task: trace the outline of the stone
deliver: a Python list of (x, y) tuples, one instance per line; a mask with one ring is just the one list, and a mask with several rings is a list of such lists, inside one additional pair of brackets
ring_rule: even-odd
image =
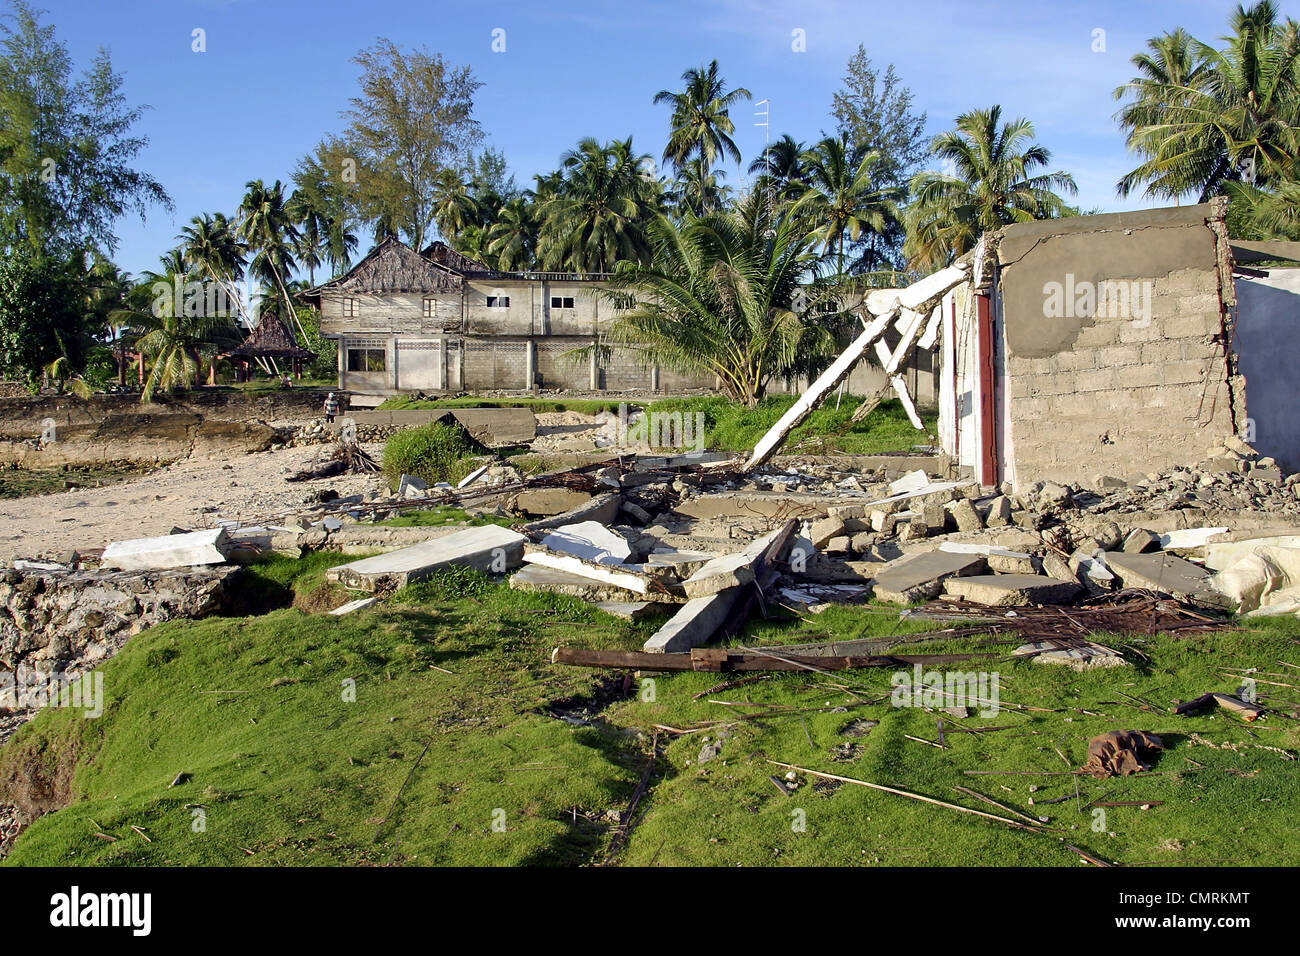
[(638, 523), (644, 526), (650, 524), (653, 520), (653, 516), (643, 508), (632, 502), (624, 501), (620, 507), (620, 510), (628, 515)]
[(1043, 570), (1046, 575), (1057, 580), (1078, 583), (1078, 578), (1070, 563), (1054, 550), (1049, 549), (1045, 554), (1042, 561)]
[(1122, 550), (1127, 553), (1137, 554), (1145, 551), (1158, 549), (1160, 545), (1159, 536), (1145, 529), (1135, 528), (1125, 537), (1122, 546)]
[(962, 498), (952, 503), (949, 507), (950, 511), (959, 531), (964, 532), (982, 531), (984, 524), (970, 499)]
[(417, 476), (404, 474), (400, 477), (396, 496), (406, 499), (419, 498), (425, 497), (428, 489), (428, 483)]
[(1026, 606), (1033, 604), (1068, 604), (1084, 590), (1079, 584), (1046, 576), (1013, 574), (1009, 575), (980, 575), (969, 577), (951, 577), (944, 582), (944, 590), (949, 596), (985, 606), (1002, 607)]
[(1094, 478), (1093, 486), (1095, 490), (1104, 492), (1117, 491), (1124, 491), (1128, 486), (1128, 482), (1123, 479), (1104, 475), (1100, 475)]
[(971, 575), (981, 573), (986, 567), (986, 558), (981, 554), (953, 553), (939, 550), (900, 559), (875, 575), (873, 583), (873, 595), (878, 600), (901, 604), (908, 604), (935, 597), (942, 591), (945, 580), (955, 575)]
[(1012, 510), (1010, 499), (1004, 495), (1000, 495), (991, 502), (985, 524), (989, 527), (1002, 527), (1011, 523)]
[(846, 529), (844, 520), (837, 517), (827, 517), (812, 523), (809, 532), (809, 536), (814, 546), (819, 549), (825, 546), (831, 539), (842, 535)]
[(1042, 501), (1049, 505), (1064, 506), (1072, 501), (1072, 495), (1069, 487), (1055, 482), (1045, 482), (1039, 494)]

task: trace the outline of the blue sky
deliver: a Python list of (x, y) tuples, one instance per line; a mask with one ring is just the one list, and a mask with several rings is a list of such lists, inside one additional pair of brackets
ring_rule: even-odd
[[(1058, 167), (1074, 173), (1082, 207), (1115, 210), (1152, 204), (1115, 198), (1114, 182), (1133, 165), (1112, 118), (1116, 107), (1110, 92), (1132, 75), (1128, 60), (1151, 37), (1180, 25), (1207, 42), (1226, 33), (1231, 4), (1225, 0), (1090, 0), (1086, 2), (810, 0), (711, 0), (640, 2), (381, 0), (33, 0), (82, 67), (101, 46), (109, 49), (129, 102), (151, 106), (137, 129), (151, 140), (137, 164), (161, 181), (177, 205), (174, 213), (155, 209), (143, 225), (134, 216), (119, 223), (118, 265), (134, 273), (153, 266), (193, 214), (235, 209), (248, 179), (288, 179), (296, 161), (327, 132), (338, 131), (358, 74), (350, 56), (382, 35), (405, 47), (424, 45), (456, 64), (468, 64), (482, 83), (475, 109), (491, 144), (503, 151), (520, 185), (557, 166), (560, 156), (584, 135), (605, 139), (632, 134), (636, 149), (659, 156), (667, 130), (668, 108), (650, 103), (659, 89), (677, 89), (683, 69), (717, 57), (726, 80), (772, 102), (772, 133), (810, 140), (831, 127), (830, 100), (859, 42), (881, 69), (892, 61), (937, 133), (967, 108), (1002, 103), (1006, 114), (1030, 117)], [(744, 105), (732, 114), (746, 162), (763, 148), (763, 133)], [(505, 53), (492, 52), (493, 29), (505, 30)], [(206, 33), (206, 53), (192, 51), (192, 30)], [(792, 50), (794, 30), (804, 30), (806, 51)], [(1105, 52), (1093, 52), (1095, 30), (1105, 30)], [(1282, 13), (1300, 17), (1299, 3), (1283, 1)]]

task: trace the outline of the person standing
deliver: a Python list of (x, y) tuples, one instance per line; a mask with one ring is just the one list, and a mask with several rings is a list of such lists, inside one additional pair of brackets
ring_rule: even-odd
[(330, 392), (324, 402), (323, 409), (326, 419), (328, 423), (334, 423), (335, 417), (339, 411), (339, 402), (334, 393)]

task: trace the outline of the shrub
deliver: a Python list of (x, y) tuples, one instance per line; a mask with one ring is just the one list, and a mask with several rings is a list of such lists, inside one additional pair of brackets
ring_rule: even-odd
[(397, 432), (385, 442), (383, 457), (383, 469), (386, 476), (395, 483), (402, 474), (413, 475), (431, 483), (442, 481), (455, 482), (469, 473), (475, 465), (470, 458), (483, 450), (459, 425), (442, 422), (433, 423)]

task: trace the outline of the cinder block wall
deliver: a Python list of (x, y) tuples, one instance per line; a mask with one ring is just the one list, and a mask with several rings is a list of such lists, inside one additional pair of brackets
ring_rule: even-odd
[[(1208, 449), (1235, 431), (1228, 364), (1223, 344), (1224, 314), (1220, 256), (1227, 256), (1226, 235), (1215, 235), (1223, 214), (1215, 204), (1012, 226), (1003, 233), (998, 252), (1000, 267), (999, 361), (1010, 428), (1007, 443), (1017, 488), (1041, 479), (1090, 484), (1100, 475), (1128, 478), (1202, 460)], [(1148, 308), (1115, 309), (1115, 314), (1061, 315), (1046, 307), (1049, 285), (1108, 282), (1139, 283)]]

